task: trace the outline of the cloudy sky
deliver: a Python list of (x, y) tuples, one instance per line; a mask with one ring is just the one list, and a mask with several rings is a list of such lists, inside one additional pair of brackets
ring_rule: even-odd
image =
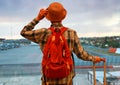
[[(66, 26), (75, 30), (76, 30), (79, 37), (94, 37), (105, 36), (109, 36), (120, 35), (120, 0), (0, 0), (0, 38), (7, 38), (5, 39), (14, 38), (24, 38), (20, 36), (20, 32), (25, 25), (29, 23), (32, 19), (36, 17), (38, 13), (40, 8), (47, 8), (50, 3), (55, 1), (59, 2), (63, 4), (67, 11), (67, 16), (63, 21), (64, 26)], [(36, 29), (44, 27), (48, 28), (50, 24), (50, 22), (45, 19), (44, 19), (34, 28)]]

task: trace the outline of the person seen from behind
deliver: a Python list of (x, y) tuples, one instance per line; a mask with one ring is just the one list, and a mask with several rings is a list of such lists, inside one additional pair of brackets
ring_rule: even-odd
[[(91, 55), (85, 51), (81, 44), (76, 31), (75, 30), (68, 27), (65, 27), (62, 23), (62, 22), (65, 18), (67, 14), (67, 12), (63, 5), (61, 3), (57, 2), (55, 2), (51, 3), (48, 7), (49, 8), (44, 9), (40, 9), (40, 10), (37, 16), (29, 23), (25, 26), (24, 27), (21, 32), (21, 35), (27, 39), (38, 44), (39, 44), (40, 48), (43, 53), (43, 55), (45, 51), (44, 51), (46, 44), (49, 39), (49, 35), (50, 37), (55, 29), (56, 30), (58, 31), (64, 28), (68, 28), (64, 32), (59, 35), (61, 39), (61, 34), (62, 34), (67, 42), (67, 44), (71, 54), (70, 56), (73, 62), (73, 65), (74, 63), (72, 56), (72, 53), (75, 53), (78, 58), (83, 60), (86, 61), (90, 61), (96, 63), (98, 63), (103, 60), (103, 58), (99, 58), (101, 57)], [(67, 76), (60, 78), (53, 78), (47, 77), (47, 73), (46, 75), (42, 69), (43, 73), (41, 80), (42, 78), (42, 85), (73, 85), (73, 79), (75, 75), (74, 69), (74, 64), (73, 67), (71, 67), (72, 71), (71, 69), (70, 71), (67, 75)], [(51, 23), (50, 27), (46, 28), (42, 28), (34, 30), (33, 30), (38, 23), (42, 20), (44, 19), (45, 17), (48, 21), (52, 22)], [(59, 33), (60, 32), (55, 32), (56, 34), (54, 40), (57, 40), (58, 37), (56, 37), (57, 33)], [(53, 30), (53, 31), (49, 29), (47, 28), (52, 28)], [(58, 76), (60, 76), (59, 73)], [(53, 49), (52, 47), (51, 49)]]

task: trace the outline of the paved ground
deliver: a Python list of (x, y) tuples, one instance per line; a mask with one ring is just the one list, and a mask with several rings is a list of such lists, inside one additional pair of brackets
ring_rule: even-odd
[[(8, 50), (4, 51), (0, 51), (0, 85), (41, 85), (40, 74), (40, 63), (42, 59), (42, 54), (40, 50), (39, 51), (39, 46), (25, 46), (27, 47), (22, 47)], [(74, 85), (92, 85), (88, 82), (87, 75), (88, 74), (82, 74), (83, 73), (86, 71), (86, 73), (88, 72), (88, 70), (82, 69), (76, 69), (76, 72), (78, 73), (82, 73), (80, 74), (77, 74), (76, 76), (73, 81), (74, 81)], [(111, 61), (112, 62), (108, 62), (108, 66), (110, 63), (110, 65), (115, 63), (115, 65), (120, 63), (120, 57), (108, 57), (107, 61)], [(81, 60), (78, 60), (75, 58), (76, 65), (84, 66), (85, 65), (91, 66), (91, 63), (90, 62), (86, 62)], [(92, 69), (88, 69), (90, 70)], [(117, 62), (119, 63), (116, 63)]]
[[(23, 47), (7, 50), (5, 51), (1, 51), (0, 54), (0, 85), (41, 85), (41, 82), (40, 78), (41, 76), (39, 70), (40, 72), (40, 64), (42, 57), (41, 59), (42, 55), (40, 49), (39, 51), (39, 46), (25, 46), (27, 47)], [(74, 85), (91, 85), (88, 82), (87, 76), (82, 74), (77, 74), (75, 78), (74, 79)]]
[(0, 65), (7, 64), (21, 64), (36, 63), (40, 63), (41, 61), (42, 54), (39, 48), (39, 46), (23, 46), (25, 47), (16, 48), (3, 51), (0, 51)]
[[(41, 85), (41, 82), (40, 77), (42, 76), (38, 75), (34, 75), (36, 76), (20, 76), (16, 77), (18, 76), (8, 77), (0, 77), (0, 85)], [(88, 82), (87, 75), (79, 74), (77, 74), (73, 80), (74, 85), (92, 85)]]

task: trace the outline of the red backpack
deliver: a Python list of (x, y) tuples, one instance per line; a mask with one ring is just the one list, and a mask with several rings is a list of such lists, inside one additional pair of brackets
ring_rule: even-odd
[(55, 79), (60, 79), (68, 76), (70, 73), (73, 67), (73, 61), (71, 57), (71, 52), (68, 46), (68, 44), (66, 40), (62, 34), (68, 29), (64, 27), (60, 29), (59, 28), (59, 32), (55, 32), (57, 31), (53, 28), (49, 28), (52, 32), (52, 33), (48, 38), (48, 40), (43, 50), (43, 54), (42, 67), (43, 74), (48, 78)]

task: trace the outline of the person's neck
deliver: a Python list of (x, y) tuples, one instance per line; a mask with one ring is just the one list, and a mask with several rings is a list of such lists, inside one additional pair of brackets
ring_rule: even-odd
[(56, 28), (63, 27), (62, 23), (60, 22), (52, 22), (51, 24), (51, 28), (52, 27)]

